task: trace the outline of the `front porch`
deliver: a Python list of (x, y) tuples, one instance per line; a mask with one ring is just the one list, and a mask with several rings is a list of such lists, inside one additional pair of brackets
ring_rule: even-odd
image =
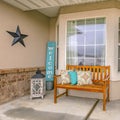
[(105, 113), (101, 108), (102, 100), (99, 100), (94, 110), (92, 111), (93, 108), (97, 100), (98, 99), (88, 98), (77, 97), (67, 96), (69, 97), (64, 96), (58, 99), (59, 102), (56, 104), (53, 103), (53, 91), (47, 91), (47, 93), (44, 99), (39, 98), (31, 100), (29, 95), (19, 98), (10, 102), (4, 104), (0, 106), (0, 120), (50, 120), (48, 119), (57, 120), (99, 120), (119, 120), (120, 116), (120, 100), (112, 101), (107, 104), (107, 110)]
[[(20, 3), (21, 0), (14, 0), (15, 4), (8, 0), (0, 0), (0, 16), (1, 14), (0, 23), (1, 28), (0, 31), (1, 38), (0, 41), (0, 50), (1, 54), (0, 65), (0, 120), (120, 120), (120, 93), (119, 95), (120, 88), (120, 0), (87, 0), (89, 2), (83, 3), (86, 0), (79, 0), (81, 2), (77, 4), (73, 5), (66, 5), (66, 1), (70, 0), (64, 0), (64, 5), (60, 6), (59, 2), (62, 0), (58, 0), (58, 7), (61, 7), (60, 10), (56, 16), (51, 16), (44, 14), (39, 11), (41, 5), (39, 6), (40, 3), (34, 3), (34, 0), (24, 0)], [(110, 102), (106, 105), (107, 109), (105, 113), (102, 109), (102, 103), (101, 96), (97, 94), (90, 95), (89, 93), (69, 91), (69, 95), (74, 95), (69, 97), (64, 96), (59, 99), (57, 104), (54, 104), (54, 100), (53, 91), (47, 91), (46, 95), (44, 99), (30, 99), (30, 82), (31, 78), (35, 73), (38, 68), (44, 73), (45, 72), (46, 52), (46, 44), (50, 41), (56, 42), (57, 48), (57, 57), (55, 61), (56, 65), (56, 74), (60, 72), (60, 70), (65, 69), (67, 62), (72, 61), (72, 63), (76, 62), (80, 64), (84, 63), (85, 66), (89, 62), (95, 65), (99, 61), (104, 61), (99, 63), (101, 64), (110, 65), (111, 69), (110, 90)], [(29, 36), (25, 40), (26, 48), (18, 44), (11, 46), (13, 38), (5, 31), (15, 31), (18, 24), (21, 30), (21, 34), (25, 34)], [(67, 56), (67, 51), (68, 46), (70, 49), (75, 47), (75, 52), (68, 52), (71, 53), (76, 53)], [(43, 4), (47, 5), (46, 11), (49, 12), (50, 5), (45, 3)], [(90, 24), (95, 29), (88, 29)], [(51, 4), (50, 0), (51, 7), (56, 7), (56, 4)], [(102, 29), (98, 29), (101, 24), (104, 26)], [(25, 10), (26, 6), (28, 6), (29, 10)], [(84, 29), (81, 33), (81, 27), (82, 29), (84, 25)], [(34, 6), (38, 7), (35, 10)], [(75, 2), (78, 0), (71, 0)], [(70, 56), (72, 58), (69, 60)], [(78, 95), (80, 97), (75, 97)]]

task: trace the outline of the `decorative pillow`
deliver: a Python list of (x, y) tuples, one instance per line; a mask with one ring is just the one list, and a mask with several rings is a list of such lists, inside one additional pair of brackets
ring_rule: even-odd
[(77, 83), (77, 72), (75, 71), (69, 71), (68, 73), (70, 77), (70, 81), (72, 85), (78, 84)]
[(70, 83), (70, 78), (68, 72), (71, 70), (61, 70), (60, 75), (61, 73), (61, 82), (62, 84), (66, 84)]
[(81, 85), (92, 84), (92, 72), (90, 71), (79, 71), (77, 72), (78, 80), (77, 85)]

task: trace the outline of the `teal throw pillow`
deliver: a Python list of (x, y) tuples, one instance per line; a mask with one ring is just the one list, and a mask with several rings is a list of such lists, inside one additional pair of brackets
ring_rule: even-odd
[(68, 73), (70, 77), (70, 81), (72, 85), (78, 84), (77, 83), (77, 72), (75, 71), (69, 71)]

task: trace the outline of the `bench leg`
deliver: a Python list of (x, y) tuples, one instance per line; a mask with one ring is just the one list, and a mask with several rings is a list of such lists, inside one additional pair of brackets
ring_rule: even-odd
[(54, 103), (57, 103), (57, 89), (58, 88), (54, 87)]
[(66, 96), (68, 96), (68, 89), (66, 89)]
[(103, 98), (103, 110), (106, 111), (106, 91), (104, 89)]

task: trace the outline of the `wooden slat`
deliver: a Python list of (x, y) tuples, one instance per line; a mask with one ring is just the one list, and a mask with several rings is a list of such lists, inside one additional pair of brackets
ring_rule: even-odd
[(102, 80), (102, 68), (100, 68), (100, 80)]
[(71, 65), (67, 65), (66, 69), (69, 70), (78, 70), (87, 71), (91, 71), (92, 72), (92, 76), (93, 80), (100, 80), (105, 79), (108, 74), (110, 74), (110, 69), (108, 72), (109, 66), (83, 66)]
[(65, 91), (64, 93), (60, 93), (62, 94), (56, 96), (56, 98), (63, 96), (63, 95), (67, 93)]
[(97, 76), (97, 80), (99, 80), (99, 67), (96, 67), (96, 70), (97, 74), (96, 72)]
[(106, 77), (106, 68), (104, 68), (104, 80)]
[(93, 80), (95, 80), (95, 67), (93, 67)]

